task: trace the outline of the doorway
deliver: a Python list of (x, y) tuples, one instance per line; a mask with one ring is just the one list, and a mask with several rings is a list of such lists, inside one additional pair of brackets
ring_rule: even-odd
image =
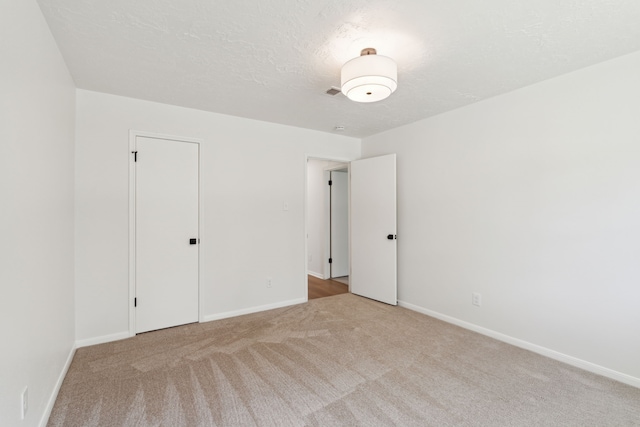
[(200, 177), (200, 146), (198, 141), (134, 132), (130, 139), (131, 154), (130, 195), (130, 294), (132, 301), (130, 316), (130, 335), (199, 321)]
[[(306, 234), (308, 298), (331, 295), (348, 292), (349, 256), (348, 203), (348, 163), (343, 161), (308, 158), (307, 163), (306, 214)], [(338, 278), (342, 283), (336, 282), (331, 278)]]
[[(318, 180), (318, 168), (326, 173), (347, 168), (348, 196), (348, 273), (348, 292), (392, 305), (397, 305), (397, 290), (396, 155), (389, 154), (375, 157), (334, 164), (321, 163), (330, 161), (307, 158), (307, 173), (305, 221), (307, 268), (307, 275), (329, 280), (331, 273), (329, 262), (329, 239), (325, 242), (324, 249), (326, 264), (322, 268), (322, 263), (317, 261), (316, 256), (322, 252), (322, 240), (316, 237), (322, 233), (322, 220), (319, 221), (317, 212), (321, 209), (321, 197), (323, 185), (328, 184), (330, 175), (326, 175), (324, 180)], [(329, 195), (327, 191), (324, 200), (325, 206), (329, 206)], [(314, 186), (313, 181), (317, 181), (318, 188)], [(309, 284), (307, 279), (307, 292), (309, 292)], [(330, 230), (326, 224), (324, 230)]]

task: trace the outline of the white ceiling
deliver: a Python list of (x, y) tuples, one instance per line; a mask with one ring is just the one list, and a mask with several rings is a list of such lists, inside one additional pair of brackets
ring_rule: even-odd
[[(640, 0), (238, 0), (38, 0), (78, 88), (86, 89), (329, 132), (337, 125), (345, 126), (344, 135), (364, 137), (640, 49)], [(398, 65), (399, 89), (387, 100), (369, 104), (356, 104), (340, 94), (333, 97), (324, 93), (331, 86), (339, 86), (341, 65), (367, 47), (375, 47), (380, 54), (394, 58)]]

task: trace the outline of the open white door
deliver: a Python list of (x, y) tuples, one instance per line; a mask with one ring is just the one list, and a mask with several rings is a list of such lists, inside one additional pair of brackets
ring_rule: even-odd
[(135, 311), (135, 332), (139, 333), (198, 321), (198, 293), (199, 171), (199, 146), (195, 143), (137, 136), (135, 149), (137, 159), (135, 165), (135, 296), (137, 301)]
[(350, 289), (352, 293), (393, 305), (397, 305), (396, 202), (396, 154), (390, 154), (351, 162), (351, 262)]

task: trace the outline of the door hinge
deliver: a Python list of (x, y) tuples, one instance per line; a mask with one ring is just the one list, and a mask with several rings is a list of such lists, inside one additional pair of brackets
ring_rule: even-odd
[(329, 186), (333, 185), (332, 184), (332, 180), (329, 180), (328, 183)]
[(137, 298), (134, 298), (134, 307), (137, 307)]
[(133, 151), (130, 153), (134, 154), (134, 162), (137, 162), (137, 155), (138, 151)]
[(329, 258), (328, 262), (331, 264), (332, 262), (332, 258)]

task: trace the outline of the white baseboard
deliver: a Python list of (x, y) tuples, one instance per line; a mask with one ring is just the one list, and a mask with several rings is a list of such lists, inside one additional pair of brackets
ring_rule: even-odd
[(259, 312), (294, 305), (303, 303), (307, 302), (307, 298), (301, 298), (293, 300), (285, 301), (272, 304), (265, 305), (253, 307), (232, 311), (225, 312), (217, 314), (209, 315), (203, 317), (203, 321), (206, 322), (228, 318)]
[[(298, 299), (292, 300), (254, 307), (204, 316), (198, 321), (205, 322), (227, 318), (264, 311), (307, 302), (307, 298), (300, 298)], [(76, 341), (75, 348), (80, 348), (129, 338), (132, 336), (128, 331)]]
[(322, 279), (324, 280), (324, 276), (322, 274), (310, 271), (308, 271), (307, 274), (317, 278)]
[(600, 375), (610, 378), (640, 389), (640, 379), (578, 358), (564, 354), (554, 350), (512, 337), (477, 325), (446, 315), (415, 305), (402, 301), (398, 301), (399, 306), (418, 312), (461, 327), (501, 341), (536, 353), (550, 358), (585, 370)]
[(122, 332), (103, 336), (81, 340), (76, 340), (76, 348), (78, 348), (105, 343), (125, 339), (131, 336), (127, 330), (126, 332)]
[(39, 425), (41, 427), (46, 427), (56, 401), (58, 394), (72, 361), (77, 347), (73, 346), (70, 351), (66, 361), (60, 373), (50, 397), (48, 401), (41, 419)]

